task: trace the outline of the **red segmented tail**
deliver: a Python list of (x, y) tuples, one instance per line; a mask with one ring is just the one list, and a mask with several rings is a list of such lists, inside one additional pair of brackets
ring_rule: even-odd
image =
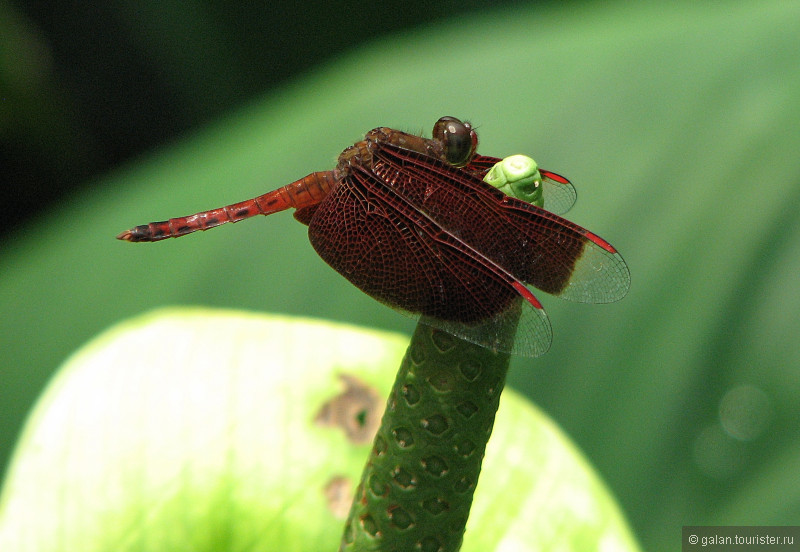
[(150, 242), (170, 238), (176, 238), (198, 231), (203, 231), (230, 222), (234, 223), (258, 215), (269, 215), (292, 207), (299, 208), (314, 206), (327, 196), (337, 181), (333, 171), (311, 173), (305, 177), (283, 187), (252, 199), (188, 216), (173, 218), (163, 221), (140, 225), (120, 233), (116, 239), (134, 242)]

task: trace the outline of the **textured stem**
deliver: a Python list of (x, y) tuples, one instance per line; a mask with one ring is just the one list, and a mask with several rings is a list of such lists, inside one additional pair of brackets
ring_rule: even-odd
[[(492, 351), (419, 323), (400, 368), (349, 515), (339, 551), (452, 552), (460, 548), (487, 442), (491, 432), (508, 368), (509, 355)], [(508, 329), (513, 333), (516, 328), (516, 317)]]

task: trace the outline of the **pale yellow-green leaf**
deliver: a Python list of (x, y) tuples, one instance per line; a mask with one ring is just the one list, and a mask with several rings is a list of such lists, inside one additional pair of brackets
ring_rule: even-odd
[[(357, 482), (371, 442), (353, 445), (339, 427), (324, 427), (314, 422), (323, 404), (342, 392), (342, 376), (356, 378), (377, 392), (380, 413), (407, 343), (403, 336), (310, 320), (203, 309), (158, 311), (118, 325), (86, 345), (63, 366), (34, 411), (16, 451), (0, 502), (0, 549), (21, 552), (98, 551), (163, 552), (335, 550), (344, 525), (342, 514), (328, 504), (325, 489), (337, 478), (347, 478), (350, 493)], [(463, 551), (638, 550), (613, 498), (571, 441), (543, 413), (509, 389), (502, 399), (465, 540)]]

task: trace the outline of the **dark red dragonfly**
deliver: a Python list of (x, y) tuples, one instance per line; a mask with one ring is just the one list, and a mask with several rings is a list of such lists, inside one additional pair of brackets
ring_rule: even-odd
[[(260, 214), (268, 215), (294, 206), (296, 219), (307, 225), (312, 247), (332, 267), (368, 295), (404, 313), (422, 317), (422, 321), (490, 349), (535, 357), (547, 351), (553, 335), (544, 308), (525, 285), (577, 302), (602, 303), (618, 300), (626, 294), (631, 280), (624, 260), (607, 241), (557, 215), (566, 212), (575, 201), (575, 190), (566, 178), (541, 169), (536, 184), (544, 190), (543, 207), (511, 197), (481, 180), (499, 158), (476, 155), (477, 135), (470, 124), (445, 116), (434, 125), (432, 140), (383, 127), (370, 131), (363, 140), (343, 151), (334, 170), (314, 173), (274, 191), (246, 201), (184, 217), (138, 226), (117, 235), (119, 239), (137, 242), (177, 237)], [(516, 340), (503, 329), (522, 309)]]

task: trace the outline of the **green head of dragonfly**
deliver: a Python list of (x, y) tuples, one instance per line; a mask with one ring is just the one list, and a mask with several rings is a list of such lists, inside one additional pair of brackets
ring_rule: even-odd
[(484, 181), (500, 190), (505, 194), (538, 206), (543, 207), (542, 179), (537, 164), (532, 158), (522, 155), (512, 155), (495, 164), (484, 177)]

